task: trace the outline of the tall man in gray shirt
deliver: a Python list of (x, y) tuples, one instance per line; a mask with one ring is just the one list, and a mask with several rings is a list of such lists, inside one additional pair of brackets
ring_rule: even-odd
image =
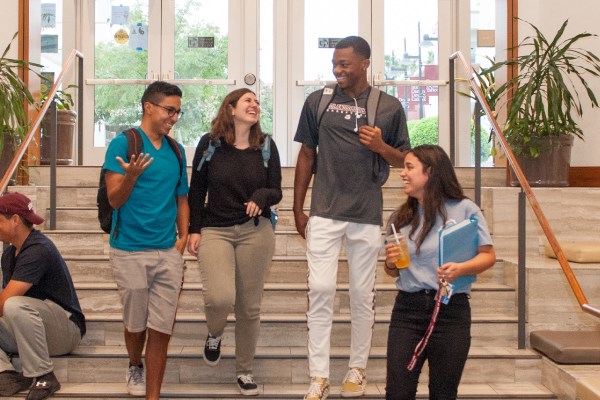
[[(340, 40), (333, 55), (333, 72), (337, 80), (336, 88), (324, 88), (309, 95), (303, 107), (294, 141), (302, 143), (295, 170), (293, 211), (297, 230), (307, 241), (307, 258), (309, 271), (308, 352), (311, 384), (304, 400), (321, 400), (327, 398), (329, 391), (329, 368), (330, 340), (339, 253), (342, 239), (346, 239), (346, 252), (348, 256), (352, 329), (349, 368), (342, 385), (342, 397), (355, 397), (363, 395), (366, 387), (366, 366), (370, 351), (374, 316), (374, 292), (376, 263), (380, 247), (383, 203), (379, 167), (380, 162), (402, 167), (405, 151), (410, 148), (405, 115), (399, 100), (384, 93), (380, 95), (376, 110), (367, 110), (367, 102), (371, 88), (367, 79), (367, 70), (370, 64), (370, 47), (363, 38), (352, 36)], [(313, 171), (314, 178), (309, 219), (302, 209)], [(321, 98), (324, 94), (332, 97), (323, 115), (317, 115)], [(367, 112), (376, 112), (374, 127), (367, 124)]]

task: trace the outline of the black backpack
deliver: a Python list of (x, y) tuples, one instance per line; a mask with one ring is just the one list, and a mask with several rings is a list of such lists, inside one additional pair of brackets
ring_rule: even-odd
[[(111, 233), (113, 210), (108, 200), (107, 190), (105, 182), (105, 171), (103, 167), (100, 172), (99, 187), (97, 193), (98, 218), (102, 230), (107, 233)], [(121, 133), (127, 137), (128, 144), (127, 153), (127, 160), (128, 162), (133, 154), (139, 155), (143, 150), (143, 141), (140, 133), (135, 127)], [(176, 141), (169, 136), (165, 136), (170, 146), (178, 158), (180, 169), (180, 177), (183, 171), (183, 158), (180, 147)], [(115, 238), (118, 234), (118, 218), (114, 233)]]

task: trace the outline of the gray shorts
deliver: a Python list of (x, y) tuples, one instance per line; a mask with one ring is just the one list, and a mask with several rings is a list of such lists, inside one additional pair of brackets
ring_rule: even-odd
[(123, 321), (126, 329), (132, 333), (141, 332), (149, 328), (165, 334), (171, 335), (176, 314), (178, 300), (183, 280), (184, 268), (184, 261), (182, 255), (174, 248), (160, 250), (128, 251), (111, 248), (109, 253), (115, 279), (123, 307)]

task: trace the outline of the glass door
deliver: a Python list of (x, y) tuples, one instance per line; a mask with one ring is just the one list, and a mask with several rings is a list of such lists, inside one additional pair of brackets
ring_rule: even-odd
[[(311, 92), (327, 83), (334, 81), (331, 60), (336, 41), (348, 35), (360, 35), (369, 42), (372, 50), (371, 65), (368, 71), (370, 83), (398, 99), (403, 104), (409, 123), (409, 132), (416, 143), (439, 143), (440, 118), (448, 120), (447, 110), (440, 109), (440, 88), (447, 88), (447, 80), (439, 78), (448, 72), (440, 70), (440, 61), (448, 58), (440, 56), (440, 50), (450, 47), (452, 22), (440, 23), (442, 1), (438, 0), (424, 0), (417, 3), (405, 0), (306, 0), (293, 2), (294, 16), (303, 15), (303, 20), (294, 19), (295, 25), (303, 27), (293, 31), (294, 48), (303, 48), (303, 53), (294, 52), (293, 57), (299, 59), (292, 66), (293, 76), (296, 77), (292, 107), (296, 121), (305, 98)], [(290, 156), (297, 154), (299, 145), (293, 144), (290, 151)], [(446, 39), (444, 45), (438, 37), (443, 35)]]
[(244, 86), (256, 91), (258, 68), (256, 58), (258, 41), (245, 41), (241, 38), (257, 28), (257, 7), (254, 1), (232, 0), (87, 0), (83, 8), (84, 20), (93, 34), (84, 44), (84, 54), (93, 54), (85, 64), (86, 86), (86, 115), (94, 116), (85, 121), (85, 130), (89, 132), (84, 143), (87, 165), (100, 165), (103, 161), (106, 147), (116, 134), (141, 122), (141, 96), (146, 86), (154, 80), (163, 80), (179, 85), (183, 91), (182, 108), (185, 114), (174, 128), (173, 136), (185, 145), (189, 164), (200, 136), (209, 130), (210, 124), (223, 97), (234, 88)]
[[(82, 38), (86, 79), (85, 102), (85, 164), (101, 165), (106, 146), (115, 134), (140, 122), (140, 99), (145, 86), (154, 80), (163, 79), (179, 85), (184, 92), (182, 103), (185, 114), (176, 126), (173, 136), (186, 145), (190, 164), (195, 146), (200, 136), (207, 131), (223, 96), (237, 87), (248, 87), (257, 93), (262, 104), (261, 123), (264, 131), (271, 133), (278, 146), (283, 166), (294, 166), (299, 147), (293, 139), (302, 106), (307, 95), (328, 82), (334, 82), (331, 61), (336, 41), (348, 35), (361, 35), (372, 47), (371, 66), (368, 71), (370, 83), (398, 98), (405, 108), (409, 121), (409, 130), (414, 143), (437, 143), (449, 149), (449, 115), (448, 70), (448, 56), (458, 49), (466, 55), (470, 53), (470, 25), (458, 21), (469, 21), (469, 2), (458, 0), (423, 0), (418, 3), (408, 0), (87, 0), (82, 4), (83, 32), (94, 32)], [(469, 101), (458, 98), (457, 131), (470, 131)], [(457, 145), (459, 165), (469, 164), (471, 143), (468, 135), (462, 135)]]
[(291, 78), (287, 83), (292, 94), (290, 105), (290, 117), (287, 153), (287, 157), (290, 165), (294, 165), (300, 146), (293, 140), (299, 116), (305, 99), (312, 92), (329, 83), (335, 83), (335, 78), (332, 71), (332, 59), (335, 46), (338, 41), (346, 36), (355, 35), (364, 36), (370, 43), (370, 26), (359, 30), (360, 23), (370, 25), (370, 0), (305, 0), (290, 2), (290, 14), (295, 16), (290, 40), (292, 44), (291, 60)]
[[(293, 0), (290, 5), (294, 19), (290, 23), (292, 27), (290, 41), (292, 49), (289, 86), (291, 92), (290, 119), (295, 122), (289, 125), (290, 132), (288, 150), (290, 164), (294, 165), (299, 146), (293, 142), (293, 134), (304, 100), (309, 93), (333, 80), (331, 60), (336, 40), (349, 35), (360, 35), (370, 43), (372, 51), (371, 65), (368, 71), (370, 83), (397, 98), (404, 106), (409, 123), (409, 133), (414, 144), (437, 143), (449, 149), (449, 127), (448, 58), (455, 50), (462, 50), (464, 54), (469, 54), (469, 24), (458, 21), (469, 21), (469, 3), (458, 0), (423, 0), (419, 2), (408, 0)], [(458, 101), (458, 131), (468, 131), (470, 119), (468, 101)], [(470, 144), (468, 135), (463, 135), (459, 144), (459, 162), (469, 162)]]

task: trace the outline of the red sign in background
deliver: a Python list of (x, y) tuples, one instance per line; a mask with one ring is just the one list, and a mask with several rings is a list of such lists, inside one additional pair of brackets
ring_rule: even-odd
[[(429, 98), (433, 96), (438, 96), (438, 86), (408, 86), (406, 87), (398, 87), (397, 96), (404, 106), (408, 106), (409, 111), (416, 110), (419, 105), (429, 105)], [(439, 65), (423, 65), (423, 75), (420, 80), (439, 80)], [(419, 80), (418, 76), (414, 77), (410, 77), (409, 80)]]

